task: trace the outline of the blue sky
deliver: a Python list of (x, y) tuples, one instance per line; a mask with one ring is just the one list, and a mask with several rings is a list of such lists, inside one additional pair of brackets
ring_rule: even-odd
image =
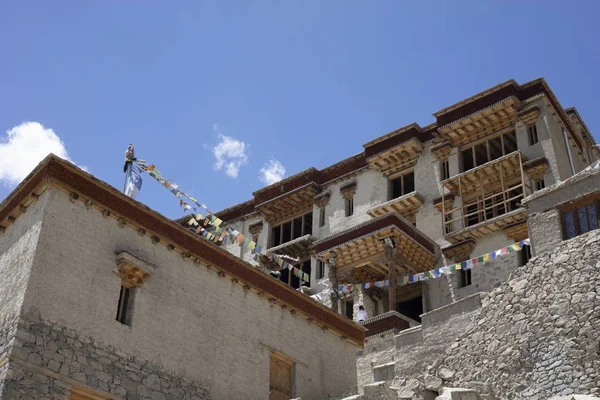
[[(321, 168), (361, 151), (363, 143), (414, 121), (424, 125), (434, 121), (431, 113), (512, 77), (521, 83), (544, 75), (564, 107), (576, 106), (597, 140), (600, 127), (599, 28), (600, 1), (577, 1), (574, 7), (563, 1), (348, 1), (114, 1), (12, 1), (0, 3), (0, 159), (0, 200), (9, 194), (17, 181), (50, 150), (88, 169), (94, 175), (121, 190), (123, 155), (128, 143), (135, 143), (137, 156), (157, 165), (164, 175), (216, 211), (251, 198), (251, 192), (263, 186), (261, 169), (270, 173), (269, 180), (281, 175), (281, 164), (287, 177), (311, 166)], [(146, 175), (139, 200), (171, 218), (183, 215), (175, 197)]]

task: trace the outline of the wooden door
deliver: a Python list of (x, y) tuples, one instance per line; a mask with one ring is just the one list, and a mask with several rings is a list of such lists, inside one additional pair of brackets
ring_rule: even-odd
[(270, 363), (270, 391), (269, 400), (288, 400), (292, 398), (292, 381), (293, 363), (288, 359), (278, 354), (272, 353)]

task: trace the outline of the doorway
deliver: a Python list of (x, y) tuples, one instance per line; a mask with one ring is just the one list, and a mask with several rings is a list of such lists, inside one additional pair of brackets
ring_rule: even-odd
[(398, 302), (396, 307), (396, 311), (418, 322), (422, 322), (420, 316), (423, 312), (422, 296), (419, 296), (412, 299), (406, 301)]

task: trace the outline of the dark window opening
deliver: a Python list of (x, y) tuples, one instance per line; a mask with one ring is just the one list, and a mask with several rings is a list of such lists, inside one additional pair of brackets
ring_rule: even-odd
[(440, 175), (441, 181), (443, 181), (449, 179), (450, 175), (449, 168), (449, 163), (447, 160), (445, 161), (440, 162)]
[(465, 270), (461, 269), (460, 272), (460, 288), (468, 286), (472, 284), (471, 269)]
[(461, 172), (465, 172), (476, 167), (499, 158), (515, 151), (518, 149), (516, 137), (516, 133), (513, 131), (495, 137), (478, 144), (466, 148), (461, 151)]
[(272, 228), (272, 244), (273, 246), (277, 246), (281, 244), (281, 226), (277, 226)]
[(353, 301), (351, 300), (347, 300), (345, 301), (344, 302), (344, 315), (349, 319), (353, 319), (353, 311), (354, 313), (353, 307), (354, 309)]
[(283, 223), (283, 224), (272, 227), (271, 232), (272, 237), (271, 242), (273, 247), (280, 245), (308, 234), (312, 234), (312, 212), (311, 212), (301, 217), (295, 218), (294, 220)]
[(532, 256), (531, 253), (531, 249), (530, 245), (524, 245), (519, 253), (519, 266), (524, 266), (530, 260)]
[(415, 184), (414, 171), (404, 174), (390, 181), (391, 189), (391, 200), (415, 191)]
[(289, 242), (292, 238), (292, 237), (291, 221), (286, 223), (282, 224), (282, 241), (280, 242), (284, 243)]
[(421, 321), (420, 315), (423, 314), (423, 308), (422, 297), (420, 296), (410, 300), (402, 302), (398, 302), (396, 307), (396, 311), (418, 322), (422, 322)]
[(298, 238), (302, 236), (302, 227), (303, 221), (301, 216), (300, 218), (293, 219), (293, 235), (292, 239), (294, 239)]
[(415, 188), (415, 185), (414, 172), (413, 172), (403, 175), (403, 195), (413, 192), (414, 192)]
[(490, 161), (500, 158), (503, 154), (502, 149), (502, 140), (500, 136), (499, 137), (492, 139), (489, 141)]
[(534, 185), (535, 191), (540, 190), (545, 188), (545, 183), (544, 179), (542, 179), (534, 181)]
[(316, 278), (317, 280), (320, 279), (324, 278), (325, 274), (325, 263), (322, 261), (317, 261), (317, 265)]
[(319, 211), (319, 227), (323, 227), (325, 224), (326, 213), (325, 212), (325, 207), (321, 207)]
[(134, 294), (134, 288), (130, 288), (125, 286), (121, 286), (120, 294), (118, 303), (118, 307), (117, 311), (116, 320), (122, 324), (126, 325), (131, 326), (131, 320), (132, 306)]
[(472, 147), (467, 149), (461, 152), (462, 164), (462, 171), (464, 172), (474, 168), (473, 151)]
[(476, 166), (480, 166), (488, 162), (487, 143), (477, 145), (473, 148), (475, 149), (475, 156)]
[(353, 199), (346, 199), (345, 202), (345, 213), (346, 217), (353, 215), (354, 208), (353, 203)]
[(309, 213), (304, 215), (304, 224), (303, 231), (302, 235), (312, 234), (313, 214)]
[(529, 144), (530, 146), (535, 144), (538, 143), (538, 138), (537, 129), (535, 125), (533, 125), (528, 127), (528, 134)]
[(513, 130), (512, 132), (502, 135), (502, 137), (504, 144), (504, 155), (510, 154), (518, 149), (517, 144), (516, 134)]

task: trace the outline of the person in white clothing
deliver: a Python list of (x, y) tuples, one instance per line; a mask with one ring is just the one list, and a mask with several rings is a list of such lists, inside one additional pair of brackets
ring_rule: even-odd
[(357, 321), (359, 322), (366, 321), (368, 318), (368, 314), (367, 312), (362, 305), (360, 307), (359, 305), (359, 310), (357, 314)]

